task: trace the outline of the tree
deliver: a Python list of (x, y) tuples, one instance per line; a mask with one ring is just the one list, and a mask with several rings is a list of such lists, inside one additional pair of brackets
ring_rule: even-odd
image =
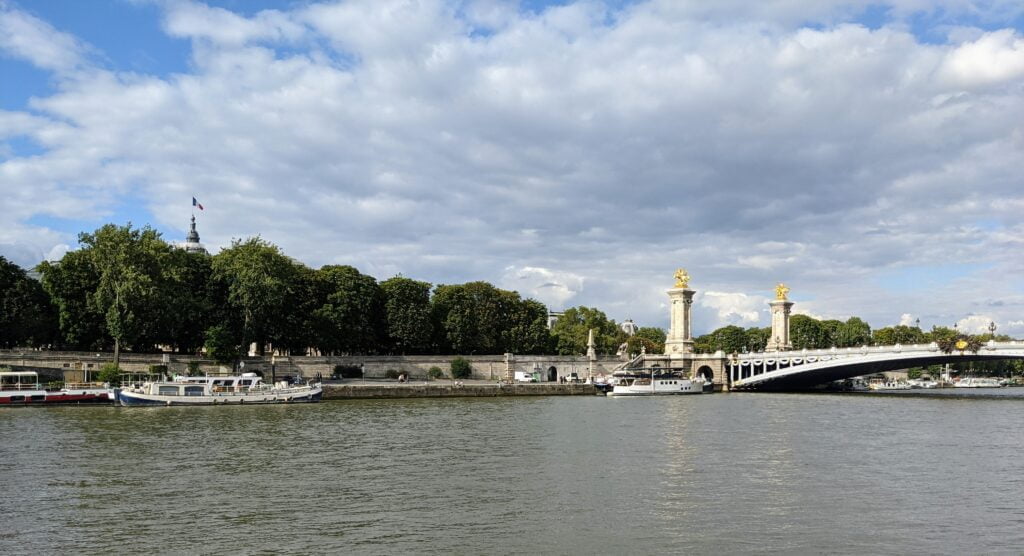
[(205, 348), (207, 355), (220, 364), (232, 364), (240, 357), (241, 353), (240, 347), (242, 343), (238, 335), (239, 330), (224, 324), (218, 324), (212, 326), (205, 331)]
[(505, 328), (502, 332), (502, 352), (526, 354), (541, 354), (546, 352), (550, 344), (550, 335), (547, 325), (548, 308), (536, 300), (529, 299), (523, 300), (519, 299), (519, 295), (513, 292), (505, 292), (507, 306), (510, 313)]
[(109, 343), (103, 316), (91, 299), (98, 286), (99, 278), (89, 253), (82, 250), (67, 252), (59, 262), (42, 262), (37, 268), (41, 275), (42, 286), (57, 309), (58, 321), (61, 336), (59, 344), (76, 349), (102, 349)]
[(750, 327), (745, 330), (746, 341), (744, 347), (751, 352), (755, 352), (765, 349), (771, 336), (771, 327)]
[(869, 324), (857, 317), (851, 317), (846, 321), (836, 330), (835, 343), (836, 347), (857, 347), (867, 345), (872, 342), (872, 332)]
[(442, 353), (503, 353), (505, 347), (503, 333), (514, 302), (520, 298), (513, 292), (504, 292), (485, 282), (471, 282), (461, 285), (440, 285), (435, 288), (431, 304), (436, 344)]
[(555, 323), (551, 330), (556, 352), (560, 355), (578, 355), (587, 353), (587, 343), (589, 330), (593, 330), (596, 350), (599, 354), (614, 354), (618, 348), (625, 340), (625, 334), (621, 331), (613, 320), (609, 320), (603, 312), (595, 308), (581, 306), (567, 309)]
[(167, 258), (158, 292), (160, 309), (154, 328), (146, 331), (152, 335), (151, 342), (168, 345), (180, 352), (194, 353), (205, 344), (205, 332), (213, 323), (216, 309), (223, 304), (223, 299), (219, 300), (211, 283), (212, 257), (205, 253), (188, 252), (181, 249), (172, 249)]
[(885, 327), (874, 331), (872, 335), (873, 343), (877, 345), (916, 344), (926, 343), (926, 335), (918, 328), (901, 325), (890, 327)]
[(386, 332), (384, 320), (384, 294), (373, 277), (362, 274), (352, 266), (324, 266), (316, 272), (316, 280), (324, 296), (322, 304), (313, 312), (318, 331), (317, 343), (323, 351), (331, 353), (375, 353), (383, 342)]
[(297, 265), (289, 258), (280, 253), (277, 247), (256, 236), (245, 240), (234, 240), (231, 247), (223, 250), (212, 258), (212, 279), (221, 283), (226, 291), (227, 309), (241, 315), (240, 322), (234, 324), (239, 328), (230, 336), (238, 339), (242, 348), (255, 341), (262, 354), (271, 330), (271, 323), (287, 312), (296, 285)]
[(41, 284), (28, 276), (22, 268), (0, 256), (0, 347), (9, 348), (20, 346), (37, 347), (53, 343), (58, 335), (57, 313)]
[(396, 276), (381, 283), (380, 287), (384, 297), (384, 308), (387, 325), (387, 334), (391, 344), (398, 353), (425, 353), (429, 350), (433, 331), (433, 323), (431, 317), (430, 294), (431, 284), (414, 280), (400, 276)]
[(158, 309), (156, 302), (163, 264), (170, 251), (170, 246), (160, 239), (160, 234), (147, 226), (141, 229), (133, 229), (130, 223), (122, 227), (111, 224), (104, 225), (92, 234), (85, 233), (79, 234), (79, 242), (90, 258), (98, 276), (98, 283), (91, 297), (97, 309), (103, 316), (107, 331), (114, 341), (113, 366), (119, 367), (120, 347), (137, 339)]
[(656, 327), (639, 327), (636, 332), (634, 337), (642, 338), (649, 341), (650, 345), (646, 345), (648, 353), (663, 353), (667, 336), (663, 329)]
[(830, 345), (827, 329), (822, 326), (820, 321), (809, 316), (808, 315), (793, 315), (790, 321), (790, 336), (793, 349), (821, 349), (829, 347)]

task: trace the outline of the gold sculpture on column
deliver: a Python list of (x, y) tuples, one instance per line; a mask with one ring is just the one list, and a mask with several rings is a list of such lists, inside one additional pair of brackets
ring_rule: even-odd
[(685, 269), (679, 268), (674, 272), (675, 283), (674, 288), (688, 288), (689, 284), (690, 276)]
[(776, 287), (775, 290), (777, 300), (788, 300), (787, 295), (790, 290), (785, 284), (780, 282)]

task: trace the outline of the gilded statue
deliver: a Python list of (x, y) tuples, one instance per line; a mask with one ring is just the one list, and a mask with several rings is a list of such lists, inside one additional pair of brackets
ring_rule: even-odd
[(787, 295), (790, 290), (785, 284), (780, 282), (776, 287), (775, 290), (777, 300), (787, 300)]
[(674, 272), (675, 283), (674, 288), (688, 288), (689, 284), (690, 276), (685, 269), (679, 268)]

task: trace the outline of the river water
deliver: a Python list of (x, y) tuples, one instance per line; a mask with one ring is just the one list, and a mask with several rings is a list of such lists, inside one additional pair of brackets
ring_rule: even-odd
[(943, 554), (1024, 552), (1024, 396), (1023, 388), (904, 396), (845, 394), (733, 394), (628, 399), (577, 397), (338, 401), (310, 405), (198, 408), (11, 408), (0, 411), (0, 553), (134, 553), (603, 554), (726, 553)]

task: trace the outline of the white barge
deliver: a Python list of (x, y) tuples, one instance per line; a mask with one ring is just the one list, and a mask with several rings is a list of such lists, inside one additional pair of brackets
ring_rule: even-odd
[(272, 385), (263, 383), (261, 378), (254, 373), (245, 373), (239, 376), (208, 377), (192, 377), (178, 376), (172, 381), (149, 382), (133, 387), (116, 389), (116, 396), (119, 404), (123, 406), (190, 406), (197, 405), (260, 404), (318, 402), (322, 399), (323, 389), (321, 383), (309, 383), (301, 385), (291, 385), (286, 382), (278, 382)]

